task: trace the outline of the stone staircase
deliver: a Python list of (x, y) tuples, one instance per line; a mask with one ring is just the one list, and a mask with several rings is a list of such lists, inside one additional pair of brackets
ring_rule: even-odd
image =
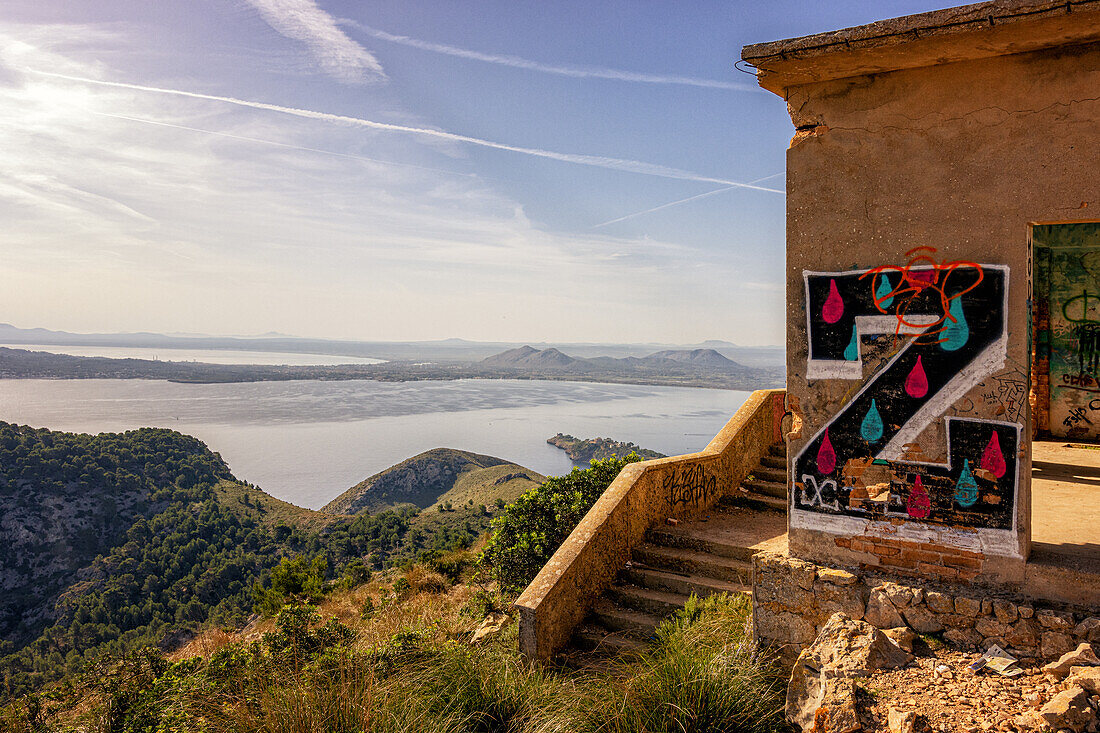
[(595, 605), (586, 620), (573, 633), (574, 648), (606, 653), (642, 649), (653, 636), (656, 626), (665, 618), (684, 606), (692, 592), (701, 597), (723, 592), (751, 594), (752, 578), (752, 555), (763, 550), (785, 551), (787, 495), (785, 446), (779, 444), (772, 447), (752, 474), (733, 495), (725, 497), (707, 514), (695, 520), (655, 526), (647, 533), (645, 542), (634, 548), (631, 559), (619, 574), (615, 582)]

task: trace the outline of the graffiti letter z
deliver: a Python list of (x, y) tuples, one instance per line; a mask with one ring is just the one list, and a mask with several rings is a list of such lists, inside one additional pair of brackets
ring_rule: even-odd
[[(863, 337), (876, 336), (905, 341), (803, 447), (793, 462), (793, 477), (802, 479), (803, 489), (794, 495), (794, 509), (867, 517), (885, 511), (904, 513), (917, 476), (921, 477), (916, 511), (908, 515), (922, 521), (997, 528), (1012, 527), (1016, 489), (1016, 455), (1020, 439), (1018, 424), (947, 418), (947, 464), (900, 462), (904, 447), (982, 380), (1002, 368), (1006, 357), (1008, 267), (955, 262), (939, 264), (922, 252), (906, 266), (831, 273), (805, 272), (808, 354), (806, 379), (864, 380)], [(844, 469), (852, 459), (889, 465), (897, 506), (850, 507)], [(830, 480), (837, 486), (835, 504), (822, 501), (822, 492)], [(924, 491), (930, 496), (930, 511), (924, 511)], [(808, 483), (816, 493), (812, 500), (805, 490)]]

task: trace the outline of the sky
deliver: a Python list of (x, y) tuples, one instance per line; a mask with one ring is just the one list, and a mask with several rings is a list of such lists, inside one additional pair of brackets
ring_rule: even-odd
[(0, 16), (0, 322), (80, 332), (142, 331), (217, 334), (278, 333), (340, 339), (698, 343), (709, 338), (761, 346), (783, 342), (784, 156), (793, 130), (783, 102), (734, 65), (743, 45), (847, 27), (951, 4), (923, 1), (663, 0), (162, 0), (4, 0)]

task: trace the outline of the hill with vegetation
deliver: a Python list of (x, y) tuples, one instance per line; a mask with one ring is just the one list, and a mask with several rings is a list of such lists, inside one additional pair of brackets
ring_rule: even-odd
[[(726, 731), (768, 733), (791, 730), (782, 722), (784, 681), (748, 640), (749, 603), (742, 597), (715, 597), (694, 603), (661, 626), (649, 650), (592, 665), (538, 665), (517, 652), (517, 621), (502, 614), (507, 599), (488, 592), (469, 570), (451, 579), (420, 563), (327, 591), (309, 605), (297, 601), (237, 632), (211, 628), (171, 654), (154, 648), (136, 650), (119, 659), (101, 660), (38, 696), (27, 696), (0, 708), (0, 730), (45, 732), (82, 730), (270, 733), (354, 732), (459, 733), (566, 731), (577, 733), (703, 733)], [(472, 552), (456, 552), (445, 558), (451, 566), (473, 566)]]
[(531, 485), (539, 483), (545, 478), (526, 468), (499, 458), (448, 448), (437, 448), (419, 454), (368, 478), (352, 487), (324, 506), (320, 511), (337, 514), (375, 513), (404, 506), (448, 511), (458, 505), (494, 504), (497, 498), (512, 499)]
[(547, 443), (564, 450), (571, 460), (579, 462), (587, 462), (593, 460), (603, 460), (615, 457), (624, 458), (633, 453), (644, 459), (662, 458), (666, 455), (649, 449), (642, 448), (631, 442), (616, 441), (609, 438), (599, 438), (583, 439), (565, 434), (560, 433), (548, 439)]

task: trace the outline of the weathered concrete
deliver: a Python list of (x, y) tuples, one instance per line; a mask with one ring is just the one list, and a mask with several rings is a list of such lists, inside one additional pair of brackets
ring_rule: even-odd
[[(787, 307), (788, 400), (795, 417), (790, 440), (792, 497), (789, 542), (790, 554), (817, 562), (900, 570), (938, 579), (1022, 588), (1031, 543), (1030, 368), (1030, 223), (1095, 220), (1100, 204), (1095, 172), (1100, 141), (1100, 2), (1058, 3), (1035, 0), (999, 0), (829, 34), (745, 48), (743, 57), (759, 68), (761, 84), (786, 98), (796, 132), (787, 156)], [(950, 306), (958, 301), (971, 330), (960, 336)], [(981, 451), (992, 434), (1003, 451), (994, 461)], [(861, 432), (860, 421), (874, 406), (882, 415)], [(948, 434), (955, 430), (955, 456), (948, 455)], [(912, 363), (921, 354), (928, 377)]]
[(669, 518), (691, 518), (711, 507), (720, 497), (737, 489), (772, 445), (782, 439), (782, 421), (785, 411), (783, 390), (763, 390), (755, 391), (711, 443), (700, 453), (654, 460), (628, 465), (620, 474), (514, 604), (520, 615), (519, 639), (521, 651), (537, 659), (546, 659), (565, 645), (576, 626), (612, 582), (650, 527)]

